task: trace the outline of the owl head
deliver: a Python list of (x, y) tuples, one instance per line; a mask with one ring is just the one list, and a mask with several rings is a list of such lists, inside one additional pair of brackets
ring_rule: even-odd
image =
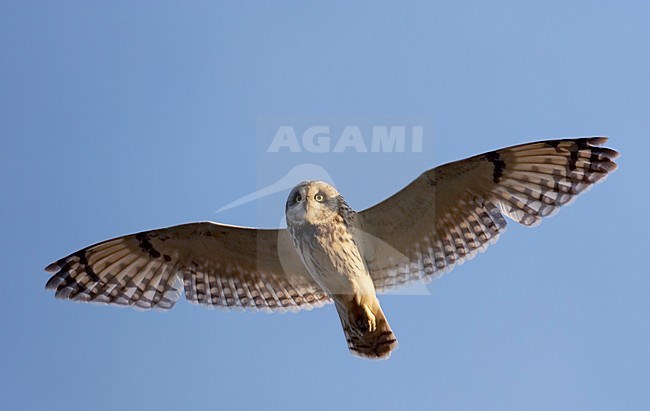
[(322, 181), (304, 181), (295, 186), (290, 193), (286, 203), (286, 219), (288, 225), (297, 225), (306, 223), (311, 224), (320, 224), (328, 222), (336, 216), (339, 210), (339, 204), (342, 200), (340, 195), (334, 187)]

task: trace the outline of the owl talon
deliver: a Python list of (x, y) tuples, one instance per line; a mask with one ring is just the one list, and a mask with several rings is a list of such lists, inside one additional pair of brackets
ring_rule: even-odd
[(356, 332), (360, 337), (369, 332), (373, 332), (377, 329), (376, 320), (375, 316), (367, 305), (362, 305), (359, 313), (357, 319), (353, 323), (355, 326)]
[(366, 317), (367, 323), (367, 331), (370, 332), (374, 332), (376, 329), (376, 320), (375, 316), (367, 305), (363, 305), (363, 309)]

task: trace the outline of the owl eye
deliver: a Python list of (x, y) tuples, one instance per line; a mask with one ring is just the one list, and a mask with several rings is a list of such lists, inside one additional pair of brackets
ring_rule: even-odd
[(319, 193), (315, 195), (314, 198), (317, 202), (322, 202), (324, 200), (324, 196), (321, 194)]
[(301, 194), (296, 194), (294, 197), (294, 202), (296, 202), (297, 203), (302, 201), (302, 197)]

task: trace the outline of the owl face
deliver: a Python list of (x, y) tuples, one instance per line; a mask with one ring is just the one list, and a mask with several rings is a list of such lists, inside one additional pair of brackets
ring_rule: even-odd
[(321, 181), (305, 181), (293, 188), (287, 200), (286, 207), (286, 214), (287, 224), (292, 225), (308, 223), (309, 224), (318, 224), (327, 222), (337, 214), (338, 210), (339, 194), (333, 186)]

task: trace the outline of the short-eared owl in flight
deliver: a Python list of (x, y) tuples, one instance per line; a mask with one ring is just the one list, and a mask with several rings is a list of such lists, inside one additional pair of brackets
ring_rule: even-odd
[(286, 203), (287, 229), (259, 229), (204, 222), (186, 224), (119, 237), (87, 247), (49, 265), (45, 270), (54, 273), (45, 288), (55, 290), (57, 297), (72, 300), (148, 308), (170, 309), (183, 293), (190, 302), (211, 306), (276, 312), (307, 310), (333, 302), (339, 315), (350, 352), (365, 358), (388, 358), (398, 343), (375, 295), (416, 281), (427, 281), (482, 251), (506, 229), (506, 217), (526, 226), (533, 226), (616, 169), (617, 151), (601, 147), (608, 139), (595, 137), (545, 141), (509, 147), (440, 166), (425, 172), (396, 194), (376, 205), (360, 212), (353, 211), (333, 186), (317, 181), (302, 182), (292, 190)]

